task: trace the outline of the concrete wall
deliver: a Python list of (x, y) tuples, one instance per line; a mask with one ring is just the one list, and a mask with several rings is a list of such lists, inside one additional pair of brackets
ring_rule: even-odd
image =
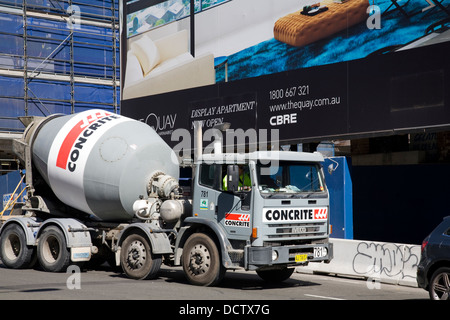
[(305, 267), (298, 267), (296, 271), (302, 273), (309, 273), (316, 272), (334, 274), (346, 276), (357, 277), (370, 281), (375, 285), (378, 283), (387, 283), (417, 287), (416, 276), (417, 266), (420, 259), (420, 245), (415, 245), (379, 242), (337, 239), (330, 240), (334, 247), (334, 258), (329, 264), (321, 263), (311, 263)]

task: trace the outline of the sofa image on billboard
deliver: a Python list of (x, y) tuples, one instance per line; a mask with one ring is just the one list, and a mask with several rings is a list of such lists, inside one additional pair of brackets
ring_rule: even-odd
[(194, 58), (189, 51), (188, 33), (186, 29), (175, 33), (154, 41), (149, 36), (145, 34), (137, 39), (132, 41), (127, 52), (127, 60), (125, 78), (123, 93), (123, 99), (129, 99), (184, 89), (213, 84), (215, 83), (214, 57), (212, 53), (205, 53)]

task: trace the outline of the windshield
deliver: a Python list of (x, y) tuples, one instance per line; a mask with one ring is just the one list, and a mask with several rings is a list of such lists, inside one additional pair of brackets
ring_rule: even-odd
[[(320, 168), (317, 164), (280, 161), (277, 166), (264, 165), (260, 163), (257, 165), (258, 187), (262, 195), (269, 195), (289, 193), (296, 194), (316, 192), (324, 192), (324, 187), (323, 180), (321, 175)], [(264, 174), (269, 172), (269, 174)]]

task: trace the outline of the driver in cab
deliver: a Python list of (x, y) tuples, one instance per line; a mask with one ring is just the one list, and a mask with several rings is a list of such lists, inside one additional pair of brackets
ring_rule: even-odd
[[(243, 166), (239, 166), (239, 185), (238, 190), (241, 191), (250, 191), (251, 189), (251, 181), (250, 176), (248, 170), (245, 170)], [(227, 185), (227, 175), (225, 175), (223, 179), (223, 186), (222, 190), (226, 191), (228, 190)]]

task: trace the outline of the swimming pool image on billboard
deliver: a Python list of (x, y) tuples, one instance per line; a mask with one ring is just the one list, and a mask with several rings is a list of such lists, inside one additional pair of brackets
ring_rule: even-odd
[[(432, 6), (424, 0), (397, 1), (402, 6), (399, 10), (392, 6), (392, 0), (376, 0), (369, 5), (375, 5), (378, 12), (368, 12), (379, 15), (375, 17), (367, 13), (367, 19), (334, 34), (306, 45), (298, 47), (279, 41), (275, 37), (239, 51), (228, 56), (228, 81), (236, 80), (280, 72), (335, 63), (364, 58), (386, 48), (399, 48), (413, 41), (426, 35), (429, 27), (440, 22), (450, 25), (450, 15), (437, 6)], [(224, 81), (224, 75), (221, 71), (216, 76), (216, 82)], [(379, 21), (379, 30), (375, 25)]]

